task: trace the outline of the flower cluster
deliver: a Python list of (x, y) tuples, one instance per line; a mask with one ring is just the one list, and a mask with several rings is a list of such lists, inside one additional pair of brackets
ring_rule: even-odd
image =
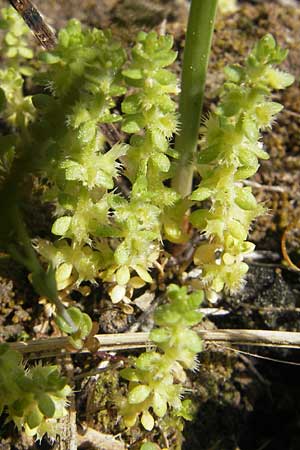
[(1, 53), (5, 61), (5, 68), (0, 70), (0, 81), (1, 85), (0, 92), (0, 104), (3, 111), (2, 115), (8, 124), (17, 128), (25, 128), (31, 118), (33, 117), (34, 109), (32, 105), (30, 96), (24, 97), (23, 92), (23, 79), (22, 75), (32, 75), (32, 69), (25, 64), (28, 60), (33, 58), (34, 54), (33, 50), (29, 46), (29, 30), (22, 19), (14, 9), (10, 7), (1, 10), (0, 29), (4, 30), (2, 41)]
[(264, 149), (261, 140), (261, 132), (272, 125), (275, 116), (283, 106), (269, 99), (272, 89), (282, 89), (293, 83), (293, 77), (289, 74), (281, 71), (273, 66), (285, 60), (287, 51), (280, 48), (271, 35), (266, 35), (256, 45), (246, 60), (245, 66), (234, 65), (226, 68), (226, 81), (221, 92), (221, 101), (216, 110), (208, 116), (202, 129), (202, 150), (199, 155), (197, 169), (201, 177), (200, 186), (191, 194), (191, 200), (199, 202), (205, 200), (210, 202), (210, 209), (196, 209), (191, 215), (191, 223), (197, 228), (205, 232), (209, 242), (201, 244), (195, 252), (194, 262), (203, 269), (203, 278), (214, 291), (218, 292), (225, 288), (236, 291), (249, 267), (243, 260), (244, 255), (252, 251), (255, 246), (247, 238), (251, 221), (265, 210), (258, 204), (249, 187), (243, 187), (242, 182), (256, 172), (259, 166), (259, 159), (267, 159), (268, 155)]
[(188, 295), (186, 287), (180, 287), (171, 284), (168, 289), (168, 295), (170, 302), (158, 307), (153, 318), (157, 327), (152, 330), (150, 338), (157, 347), (157, 351), (153, 350), (143, 353), (133, 361), (133, 368), (126, 368), (121, 371), (121, 376), (130, 382), (128, 395), (121, 406), (121, 412), (126, 426), (134, 426), (139, 416), (142, 424), (146, 430), (151, 430), (154, 424), (155, 417), (161, 418), (166, 414), (169, 406), (179, 412), (184, 407), (181, 397), (184, 391), (183, 384), (186, 378), (185, 369), (193, 369), (197, 368), (196, 354), (202, 350), (202, 342), (197, 333), (190, 328), (199, 323), (202, 317), (201, 313), (196, 311), (203, 298), (203, 293), (199, 291)]
[(178, 92), (176, 76), (164, 67), (171, 64), (176, 58), (176, 53), (172, 51), (173, 39), (169, 36), (158, 36), (154, 31), (148, 34), (141, 32), (137, 37), (137, 42), (132, 51), (132, 62), (122, 73), (130, 89), (130, 93), (122, 103), (122, 109), (123, 115), (122, 128), (124, 132), (132, 134), (127, 152), (123, 161), (124, 165), (124, 173), (131, 183), (132, 187), (129, 201), (122, 199), (115, 209), (114, 216), (115, 222), (121, 231), (122, 241), (115, 251), (114, 255), (115, 265), (111, 266), (104, 278), (113, 281), (112, 274), (116, 274), (115, 280), (119, 286), (124, 286), (130, 281), (131, 273), (134, 270), (143, 281), (151, 282), (151, 278), (147, 271), (157, 259), (159, 254), (161, 237), (161, 218), (164, 208), (176, 202), (177, 195), (174, 191), (164, 186), (164, 180), (169, 177), (170, 162), (168, 155), (172, 154), (169, 144), (169, 140), (175, 131), (177, 122), (175, 111), (176, 105), (170, 96)]
[[(77, 21), (71, 21), (66, 29), (60, 32), (56, 49), (43, 55), (43, 59), (51, 68), (39, 78), (51, 90), (52, 95), (39, 94), (32, 98), (38, 111), (39, 121), (33, 128), (33, 134), (42, 137), (40, 165), (38, 169), (53, 183), (47, 198), (57, 203), (57, 218), (52, 227), (53, 234), (60, 236), (60, 240), (53, 244), (41, 241), (37, 244), (38, 251), (57, 268), (57, 281), (60, 289), (72, 282), (86, 280), (94, 281), (100, 275), (103, 280), (115, 283), (110, 295), (114, 302), (126, 298), (126, 287), (136, 275), (144, 282), (152, 282), (148, 270), (158, 258), (161, 235), (161, 217), (164, 207), (173, 203), (177, 197), (176, 193), (164, 186), (164, 180), (169, 177), (169, 140), (176, 129), (175, 103), (169, 96), (178, 92), (175, 75), (164, 68), (176, 59), (176, 53), (171, 50), (173, 40), (166, 36), (158, 37), (156, 33), (140, 33), (132, 50), (132, 62), (124, 69), (124, 51), (108, 34), (98, 30), (83, 31)], [(108, 124), (122, 119), (122, 131), (131, 134), (129, 145), (117, 144), (107, 150), (104, 137), (97, 126), (103, 123)], [(121, 175), (121, 166), (123, 175), (132, 185), (130, 199), (116, 192), (116, 178)], [(129, 87), (131, 92), (122, 103), (122, 117), (112, 111), (115, 104), (114, 99), (125, 93)]]
[(61, 376), (56, 366), (44, 366), (38, 365), (30, 369), (25, 370), (22, 361), (22, 356), (19, 352), (12, 350), (5, 344), (0, 344), (0, 386), (1, 390), (0, 409), (0, 413), (7, 412), (9, 420), (13, 420), (19, 429), (23, 429), (27, 435), (41, 438), (45, 433), (54, 438), (59, 431), (57, 420), (66, 415), (67, 396), (71, 395), (71, 388), (68, 386), (66, 378)]

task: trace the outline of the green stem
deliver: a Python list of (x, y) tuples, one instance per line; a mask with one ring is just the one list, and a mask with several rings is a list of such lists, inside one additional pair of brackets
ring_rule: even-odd
[(40, 264), (33, 249), (23, 220), (18, 207), (14, 205), (10, 207), (9, 213), (12, 225), (16, 233), (16, 237), (19, 245), (9, 245), (8, 249), (12, 257), (17, 261), (24, 265), (32, 274), (32, 282), (35, 289), (39, 294), (48, 298), (56, 307), (56, 313), (64, 319), (67, 324), (71, 327), (74, 333), (78, 331), (78, 327), (74, 323), (67, 310), (59, 299), (57, 292), (55, 276), (54, 271), (50, 270), (46, 272), (44, 270)]
[(192, 0), (189, 17), (184, 54), (179, 110), (181, 126), (181, 130), (176, 139), (175, 147), (179, 154), (179, 159), (174, 178), (172, 181), (172, 187), (184, 197), (188, 196), (192, 191), (193, 166), (195, 153), (197, 148), (199, 130), (202, 110), (205, 82), (215, 18), (217, 0)]

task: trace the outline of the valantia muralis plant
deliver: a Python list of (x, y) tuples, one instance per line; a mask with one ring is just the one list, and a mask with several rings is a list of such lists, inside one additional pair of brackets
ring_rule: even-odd
[[(292, 76), (275, 68), (286, 56), (287, 52), (279, 47), (270, 34), (262, 38), (246, 58), (245, 64), (227, 67), (218, 106), (205, 120), (201, 129), (201, 151), (197, 146), (205, 76), (217, 1), (192, 2), (186, 47), (180, 108), (177, 108), (178, 81), (170, 66), (176, 59), (171, 36), (139, 32), (131, 49), (124, 49), (109, 31), (83, 28), (75, 19), (59, 32), (57, 45), (53, 50), (40, 53), (32, 65), (32, 51), (27, 45), (26, 28), (16, 25), (20, 19), (10, 10), (4, 10), (2, 25), (6, 29), (2, 54), (4, 65), (0, 72), (0, 97), (1, 117), (6, 125), (0, 139), (0, 194), (1, 210), (0, 247), (29, 270), (32, 283), (39, 295), (47, 297), (55, 306), (56, 322), (62, 331), (70, 334), (70, 344), (80, 349), (92, 328), (91, 319), (76, 307), (65, 308), (57, 291), (78, 286), (84, 281), (96, 285), (100, 279), (108, 284), (112, 302), (129, 302), (134, 289), (152, 282), (151, 269), (159, 260), (164, 240), (179, 243), (187, 242), (189, 228), (194, 227), (208, 238), (195, 251), (194, 264), (200, 267), (204, 290), (210, 295), (223, 289), (235, 290), (240, 287), (248, 268), (242, 258), (255, 247), (247, 239), (251, 222), (264, 211), (243, 181), (258, 171), (259, 161), (268, 157), (261, 140), (261, 133), (271, 125), (282, 106), (270, 99), (272, 90), (285, 88), (293, 82)], [(151, 430), (156, 419), (163, 417), (170, 406), (180, 415), (185, 368), (196, 368), (195, 356), (201, 349), (201, 342), (191, 327), (200, 321), (200, 315), (195, 311), (203, 296), (173, 285), (169, 289), (170, 303), (159, 307), (155, 314), (156, 327), (150, 335), (157, 349), (142, 354), (121, 375), (130, 382), (128, 398), (120, 401), (125, 424), (132, 425), (139, 419), (146, 429)], [(3, 347), (2, 355), (7, 354), (13, 363), (3, 366), (3, 373), (14, 375), (17, 388), (12, 393), (3, 378), (1, 386), (8, 396), (3, 404), (12, 419), (30, 434), (44, 434), (44, 424), (63, 415), (65, 398), (69, 391), (65, 381), (60, 383), (56, 367), (38, 367), (25, 374), (18, 356)], [(53, 204), (52, 240), (43, 240), (29, 234), (25, 225), (26, 211), (23, 207), (27, 187), (33, 176), (43, 189), (43, 201)], [(31, 77), (34, 95), (24, 95), (24, 75)], [(115, 144), (107, 136), (107, 126), (118, 130), (120, 138)], [(200, 175), (200, 184), (192, 191), (193, 173)], [(23, 382), (26, 387), (25, 397), (20, 391)], [(177, 132), (175, 149), (170, 143)]]

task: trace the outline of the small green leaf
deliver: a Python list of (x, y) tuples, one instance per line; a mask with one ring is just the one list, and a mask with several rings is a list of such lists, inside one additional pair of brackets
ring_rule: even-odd
[(142, 71), (139, 69), (127, 69), (122, 71), (122, 75), (128, 78), (136, 80), (142, 79), (143, 75), (142, 76)]
[(58, 63), (61, 59), (61, 58), (53, 53), (49, 52), (41, 52), (39, 55), (39, 59), (46, 63), (47, 64), (54, 64)]
[(37, 407), (33, 409), (27, 417), (27, 423), (30, 429), (33, 429), (39, 426), (41, 423), (43, 419), (43, 415), (42, 414), (38, 409)]
[(0, 89), (0, 111), (4, 110), (4, 108), (6, 107), (7, 101), (6, 103), (6, 98), (4, 90), (1, 87)]
[[(194, 353), (200, 353), (203, 349), (203, 343), (201, 339), (197, 334), (197, 333), (191, 330), (186, 330), (185, 335), (184, 333), (185, 338), (186, 346), (187, 349)], [(199, 315), (198, 318), (199, 320)]]
[(126, 265), (127, 262), (130, 255), (130, 252), (125, 242), (122, 242), (117, 248), (115, 251), (114, 256), (114, 257), (116, 264), (122, 265)]
[(141, 403), (149, 396), (151, 392), (151, 388), (149, 386), (145, 385), (139, 385), (135, 387), (129, 392), (128, 398), (128, 402), (131, 404), (136, 404)]
[(187, 302), (190, 309), (194, 309), (198, 308), (203, 301), (204, 299), (204, 295), (203, 291), (199, 291), (196, 291), (189, 295)]
[(212, 193), (212, 190), (204, 187), (200, 187), (194, 191), (193, 192), (190, 197), (191, 200), (196, 201), (203, 201), (210, 197)]
[(80, 126), (78, 136), (81, 141), (81, 142), (85, 144), (90, 142), (95, 137), (96, 133), (96, 125), (94, 120), (89, 120)]
[(237, 196), (236, 194), (235, 202), (241, 209), (248, 210), (255, 210), (257, 206), (257, 203), (255, 198), (251, 192), (251, 188), (242, 188), (237, 191)]
[(34, 55), (33, 51), (32, 50), (32, 49), (25, 47), (19, 47), (18, 51), (19, 51), (20, 56), (22, 56), (24, 58), (28, 59), (32, 59)]
[(141, 107), (140, 104), (140, 99), (138, 95), (136, 94), (135, 94), (127, 97), (122, 103), (122, 112), (125, 114), (133, 114), (138, 113)]
[(165, 155), (161, 153), (157, 153), (151, 157), (151, 159), (154, 164), (160, 171), (164, 172), (168, 172), (170, 168), (170, 163), (169, 158)]
[(141, 418), (141, 422), (143, 426), (147, 431), (151, 431), (153, 429), (154, 425), (154, 420), (153, 416), (148, 412), (150, 411), (144, 411)]
[(232, 65), (225, 67), (224, 71), (227, 79), (232, 82), (236, 83), (240, 83), (239, 82), (243, 74), (243, 71), (241, 67), (237, 65)]
[(136, 367), (141, 370), (145, 371), (152, 370), (150, 369), (154, 367), (152, 366), (157, 366), (157, 365), (161, 359), (161, 355), (159, 353), (153, 352), (146, 352), (144, 353), (143, 353), (137, 358), (136, 363)]
[(135, 382), (139, 382), (140, 380), (139, 375), (138, 377), (137, 372), (135, 369), (129, 368), (125, 368), (120, 371), (120, 376), (124, 379), (128, 381)]
[(170, 338), (170, 332), (165, 328), (156, 328), (152, 330), (150, 334), (150, 339), (154, 342), (158, 344), (161, 343), (168, 341)]
[(219, 144), (215, 144), (217, 145), (214, 145), (207, 147), (200, 151), (198, 158), (198, 164), (208, 164), (215, 160), (218, 156), (220, 153), (221, 149)]
[(55, 404), (51, 397), (47, 394), (45, 393), (43, 393), (39, 395), (38, 401), (38, 405), (39, 409), (43, 415), (49, 418), (53, 417), (55, 413)]
[(159, 450), (159, 448), (156, 444), (148, 442), (144, 443), (143, 443), (140, 449), (141, 450)]
[(6, 44), (10, 46), (16, 46), (17, 43), (18, 45), (18, 39), (11, 31), (7, 32), (4, 39)]
[(134, 265), (133, 268), (137, 273), (141, 279), (148, 283), (152, 283), (153, 282), (152, 278), (148, 272), (145, 268), (139, 265)]
[(82, 339), (85, 339), (90, 333), (92, 329), (92, 321), (89, 315), (85, 313), (82, 313), (82, 315), (80, 323), (80, 335)]
[(128, 118), (126, 119), (124, 119), (122, 126), (122, 131), (132, 134), (134, 133), (138, 133), (142, 127), (141, 126), (138, 122), (138, 121)]
[(166, 399), (162, 397), (159, 393), (155, 392), (153, 398), (153, 410), (155, 414), (159, 417), (164, 417), (167, 411), (167, 403)]
[(204, 230), (207, 224), (207, 219), (209, 214), (208, 210), (204, 209), (196, 209), (198, 210), (192, 212), (190, 216), (190, 221), (193, 226), (201, 230)]
[(242, 241), (246, 239), (247, 238), (248, 230), (238, 221), (233, 219), (229, 222), (228, 227), (228, 229), (231, 235), (237, 239)]
[(118, 285), (127, 285), (130, 279), (130, 272), (128, 266), (124, 265), (120, 267), (116, 273), (116, 280)]
[(57, 219), (56, 220), (53, 225), (51, 230), (53, 234), (61, 236), (63, 236), (68, 230), (72, 221), (72, 218), (68, 216), (64, 216)]

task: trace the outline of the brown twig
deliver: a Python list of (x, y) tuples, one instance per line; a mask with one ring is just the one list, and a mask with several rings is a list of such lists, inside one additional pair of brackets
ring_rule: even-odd
[(291, 268), (299, 272), (300, 271), (300, 267), (299, 267), (291, 260), (287, 250), (287, 244), (286, 246), (288, 233), (294, 228), (296, 228), (298, 224), (300, 219), (296, 218), (295, 220), (291, 222), (285, 230), (282, 237), (281, 242), (281, 246), (282, 252), (284, 259), (288, 264)]
[(16, 10), (21, 16), (25, 22), (31, 30), (41, 45), (46, 49), (52, 49), (56, 44), (56, 38), (54, 33), (44, 20), (41, 14), (35, 6), (28, 0), (9, 0), (10, 3)]
[[(220, 330), (202, 330), (197, 330), (199, 335), (207, 344), (216, 343), (229, 343), (232, 345), (241, 345), (271, 347), (288, 348), (300, 349), (300, 332), (268, 331), (270, 330), (232, 330), (228, 329)], [(70, 348), (68, 337), (60, 337), (58, 338), (42, 339), (25, 342), (8, 343), (11, 348), (19, 351), (25, 355), (29, 359), (35, 359), (56, 356), (62, 353), (78, 353), (78, 351)], [(148, 347), (151, 343), (148, 332), (139, 332), (137, 333), (124, 333), (109, 335), (110, 334), (103, 335), (99, 334), (94, 337), (99, 342), (99, 351), (110, 351), (129, 350)], [(89, 352), (88, 349), (83, 348), (79, 353)]]

